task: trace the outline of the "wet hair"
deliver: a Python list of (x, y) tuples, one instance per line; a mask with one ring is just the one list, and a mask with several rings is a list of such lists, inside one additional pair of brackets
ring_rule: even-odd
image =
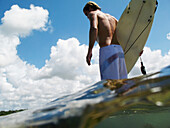
[(90, 7), (95, 10), (99, 9), (100, 10), (101, 10), (100, 6), (98, 6), (95, 2), (91, 1), (90, 1), (84, 6), (83, 11), (84, 13), (85, 10), (89, 10), (89, 6)]

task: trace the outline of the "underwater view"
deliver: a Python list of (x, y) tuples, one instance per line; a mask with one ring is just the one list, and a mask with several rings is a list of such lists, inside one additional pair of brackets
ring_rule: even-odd
[(0, 116), (0, 128), (60, 128), (125, 128), (170, 128), (170, 121), (169, 123), (170, 115), (170, 65), (160, 71), (155, 73), (137, 77), (129, 79), (117, 80), (109, 80), (101, 81), (95, 84), (73, 94), (61, 97), (43, 106), (45, 107), (31, 109), (5, 116)]

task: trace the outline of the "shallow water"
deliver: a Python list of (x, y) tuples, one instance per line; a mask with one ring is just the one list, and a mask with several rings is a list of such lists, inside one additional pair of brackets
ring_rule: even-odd
[(138, 127), (139, 128), (170, 128), (169, 116), (170, 118), (170, 66), (159, 72), (145, 76), (138, 77), (130, 79), (122, 80), (113, 80), (101, 81), (93, 85), (71, 95), (64, 96), (49, 103), (41, 108), (37, 108), (21, 112), (6, 116), (0, 117), (0, 128), (50, 128), (54, 127), (61, 128), (89, 128), (93, 127), (97, 128), (101, 128), (105, 127), (110, 128), (116, 127), (117, 128), (128, 128), (126, 127), (134, 128)]

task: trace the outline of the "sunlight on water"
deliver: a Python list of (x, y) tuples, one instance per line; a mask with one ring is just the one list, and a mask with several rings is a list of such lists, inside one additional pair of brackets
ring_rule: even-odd
[(61, 128), (89, 128), (94, 127), (99, 128), (108, 127), (106, 128), (119, 127), (124, 128), (128, 127), (133, 128), (149, 128), (170, 127), (170, 124), (168, 120), (170, 116), (170, 66), (159, 72), (145, 76), (142, 76), (130, 79), (120, 80), (113, 80), (101, 81), (80, 91), (73, 94), (62, 97), (55, 100), (49, 103), (42, 108), (37, 108), (29, 110), (6, 116), (0, 117), (0, 128), (33, 128), (46, 127), (50, 128), (54, 127)]

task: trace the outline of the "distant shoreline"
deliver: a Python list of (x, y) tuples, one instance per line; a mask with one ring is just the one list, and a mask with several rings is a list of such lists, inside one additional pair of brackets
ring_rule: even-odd
[(4, 111), (0, 111), (0, 116), (3, 116), (8, 115), (14, 113), (20, 112), (25, 110), (27, 109), (21, 109), (19, 110), (14, 110)]

